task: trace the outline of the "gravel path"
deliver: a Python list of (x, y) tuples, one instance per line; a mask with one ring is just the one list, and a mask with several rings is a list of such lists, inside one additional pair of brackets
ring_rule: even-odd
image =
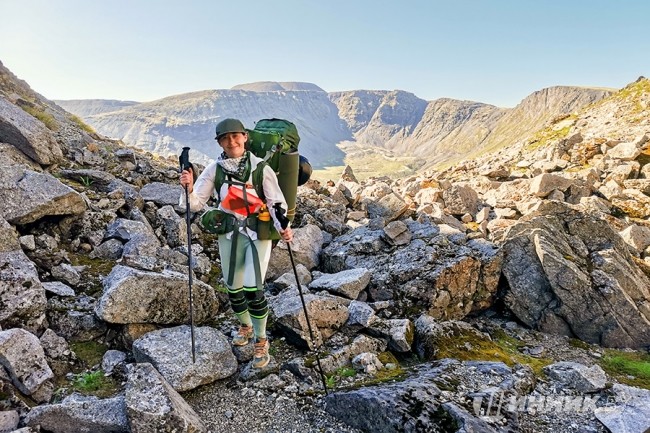
[(323, 410), (322, 395), (311, 397), (288, 395), (284, 391), (260, 389), (255, 382), (245, 384), (232, 380), (218, 382), (204, 386), (184, 394), (184, 398), (198, 414), (204, 422), (210, 433), (363, 433), (359, 430), (354, 429), (337, 420)]

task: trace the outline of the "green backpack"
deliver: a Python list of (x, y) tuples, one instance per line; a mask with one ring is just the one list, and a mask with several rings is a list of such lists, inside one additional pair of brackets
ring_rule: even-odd
[(293, 220), (295, 213), (297, 190), (301, 160), (298, 151), (300, 138), (295, 124), (287, 120), (274, 118), (258, 120), (253, 130), (247, 129), (249, 137), (245, 148), (264, 160), (274, 171), (278, 178), (278, 182), (288, 206), (287, 218)]
[(295, 124), (287, 120), (274, 118), (258, 120), (253, 130), (247, 129), (249, 136), (246, 148), (258, 157), (264, 159), (277, 173), (280, 163), (280, 155), (297, 151), (300, 138)]

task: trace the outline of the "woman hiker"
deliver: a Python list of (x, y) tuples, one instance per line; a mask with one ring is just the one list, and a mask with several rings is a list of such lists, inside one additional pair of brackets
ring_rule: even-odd
[[(268, 267), (272, 246), (267, 230), (263, 230), (260, 221), (269, 221), (269, 212), (273, 226), (285, 242), (291, 242), (293, 235), (291, 228), (282, 229), (275, 212), (277, 204), (287, 211), (287, 205), (274, 172), (268, 165), (263, 164), (263, 172), (253, 173), (262, 160), (244, 148), (249, 136), (241, 121), (234, 119), (224, 119), (216, 125), (216, 139), (223, 151), (217, 159), (206, 167), (193, 185), (193, 174), (188, 170), (182, 171), (180, 179), (181, 185), (188, 188), (191, 211), (200, 211), (212, 195), (216, 194), (219, 204), (216, 219), (221, 222), (218, 241), (223, 273), (231, 306), (240, 323), (240, 327), (232, 342), (234, 346), (244, 346), (255, 337), (253, 368), (262, 368), (270, 362), (266, 329), (268, 306), (263, 289), (263, 281)], [(185, 195), (181, 195), (181, 206), (186, 206)]]

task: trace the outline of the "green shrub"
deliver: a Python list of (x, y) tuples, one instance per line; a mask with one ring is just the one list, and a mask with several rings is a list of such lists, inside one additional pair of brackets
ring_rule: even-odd
[(102, 386), (104, 382), (105, 377), (102, 371), (93, 372), (81, 374), (76, 377), (73, 382), (73, 387), (77, 390), (81, 392), (91, 392), (99, 390)]
[(71, 389), (64, 390), (65, 394), (70, 391), (77, 392), (86, 395), (90, 395), (102, 398), (105, 398), (114, 395), (119, 390), (120, 386), (115, 379), (104, 375), (103, 371), (99, 370), (97, 371), (87, 372), (76, 375), (72, 383)]

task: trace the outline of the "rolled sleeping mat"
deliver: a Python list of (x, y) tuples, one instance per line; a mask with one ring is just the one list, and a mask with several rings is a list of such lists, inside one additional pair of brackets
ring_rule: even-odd
[(299, 153), (296, 151), (280, 154), (279, 171), (277, 175), (279, 186), (283, 193), (288, 206), (287, 216), (290, 221), (294, 220), (296, 209), (296, 202), (298, 181), (299, 169)]

